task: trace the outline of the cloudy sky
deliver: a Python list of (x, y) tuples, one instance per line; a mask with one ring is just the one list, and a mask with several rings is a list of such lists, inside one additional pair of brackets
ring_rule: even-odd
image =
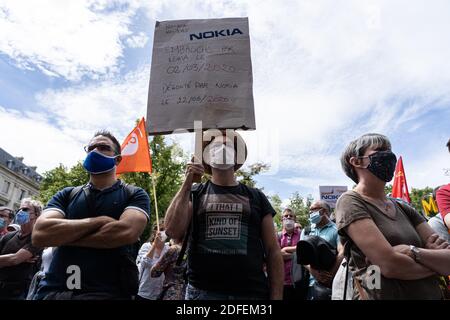
[[(409, 187), (434, 186), (448, 182), (445, 169), (450, 168), (450, 157), (445, 145), (450, 136), (450, 2), (444, 0), (424, 1), (370, 1), (283, 0), (270, 1), (154, 0), (150, 1), (102, 0), (0, 0), (0, 146), (15, 156), (24, 156), (26, 165), (37, 165), (40, 174), (61, 163), (70, 166), (85, 156), (82, 147), (98, 128), (111, 129), (121, 141), (131, 129), (135, 119), (145, 115), (155, 21), (198, 18), (249, 17), (257, 131), (244, 133), (250, 148), (249, 163), (260, 161), (271, 164), (271, 171), (257, 179), (268, 195), (277, 193), (285, 200), (295, 191), (318, 198), (318, 185), (353, 185), (340, 168), (339, 155), (350, 140), (370, 131), (389, 135), (395, 154), (403, 156)], [(194, 139), (184, 136), (174, 137), (188, 153), (192, 152)]]

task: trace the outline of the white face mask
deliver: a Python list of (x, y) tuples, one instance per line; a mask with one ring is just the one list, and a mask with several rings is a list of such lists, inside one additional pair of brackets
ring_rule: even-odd
[(283, 224), (286, 230), (292, 230), (294, 228), (295, 224), (295, 222), (293, 220), (289, 219), (285, 219), (283, 222)]
[(226, 170), (231, 168), (235, 166), (235, 152), (233, 148), (222, 143), (211, 143), (209, 150), (209, 163), (211, 167), (221, 170)]

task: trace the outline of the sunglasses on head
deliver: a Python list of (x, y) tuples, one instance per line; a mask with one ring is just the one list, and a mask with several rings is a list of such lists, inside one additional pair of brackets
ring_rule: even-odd
[(96, 149), (101, 152), (112, 152), (116, 151), (109, 145), (105, 144), (94, 144), (92, 145), (86, 145), (84, 148), (84, 150), (88, 153)]

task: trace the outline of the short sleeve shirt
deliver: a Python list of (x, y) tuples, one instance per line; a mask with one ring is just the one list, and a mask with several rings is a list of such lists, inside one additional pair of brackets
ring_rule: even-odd
[[(74, 265), (79, 266), (81, 274), (81, 290), (89, 292), (107, 292), (113, 294), (120, 294), (120, 263), (121, 255), (133, 252), (134, 245), (129, 245), (116, 248), (104, 249), (70, 246), (63, 246), (55, 248), (53, 258), (45, 280), (43, 290), (67, 290), (66, 281), (71, 274), (67, 272), (69, 266)], [(132, 208), (137, 210), (148, 218), (150, 210), (150, 200), (148, 195), (142, 188), (134, 187), (133, 192), (129, 197), (124, 184), (119, 180), (111, 187), (100, 191), (89, 185), (90, 192), (94, 198), (95, 206), (91, 215), (85, 192), (80, 190), (69, 204), (69, 196), (72, 188), (66, 188), (56, 194), (50, 201), (44, 211), (52, 209), (57, 211), (64, 215), (66, 219), (80, 219), (106, 215), (118, 220), (126, 209)]]
[[(24, 237), (21, 236), (19, 231), (15, 231), (3, 238), (0, 242), (0, 255), (13, 254), (17, 253), (19, 250), (24, 249), (28, 251), (35, 257), (41, 255), (42, 249), (33, 246), (31, 240), (31, 234)], [(36, 268), (33, 263), (24, 262), (20, 264), (15, 266), (13, 266), (0, 268), (0, 282), (6, 282), (10, 281), (17, 282), (23, 281), (25, 282), (30, 281)]]
[[(436, 200), (438, 207), (440, 213), (443, 219), (444, 219), (446, 215), (450, 213), (450, 184), (441, 187), (436, 193)], [(447, 226), (448, 229), (450, 229), (450, 226)]]

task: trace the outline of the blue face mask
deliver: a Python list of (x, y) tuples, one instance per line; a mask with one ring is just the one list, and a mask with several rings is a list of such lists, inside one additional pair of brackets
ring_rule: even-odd
[(6, 224), (6, 220), (4, 218), (0, 218), (0, 229), (2, 229), (7, 226)]
[(313, 224), (317, 224), (321, 221), (322, 217), (323, 216), (321, 216), (319, 211), (315, 211), (315, 212), (310, 213), (310, 215), (309, 219), (312, 225)]
[(30, 220), (30, 216), (28, 212), (21, 210), (16, 214), (15, 220), (17, 224), (22, 225), (23, 225), (29, 222)]
[(102, 154), (94, 150), (87, 155), (87, 156), (83, 164), (83, 166), (89, 173), (94, 174), (100, 174), (108, 172), (112, 170), (116, 165), (116, 156), (110, 157)]

